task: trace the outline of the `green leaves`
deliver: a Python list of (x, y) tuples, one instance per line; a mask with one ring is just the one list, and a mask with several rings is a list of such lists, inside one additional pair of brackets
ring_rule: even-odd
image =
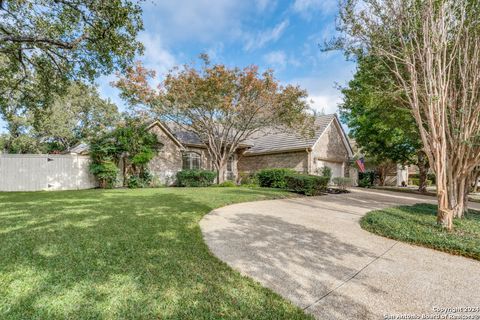
[(60, 92), (65, 81), (73, 79), (84, 79), (93, 80), (96, 76), (123, 69), (130, 64), (137, 53), (142, 52), (143, 46), (135, 38), (143, 26), (140, 7), (136, 2), (127, 0), (106, 1), (98, 0), (83, 1), (65, 0), (58, 1), (50, 0), (4, 0), (0, 9), (0, 20), (2, 24), (0, 31), (0, 74), (4, 75), (1, 95), (12, 96), (19, 92), (23, 94), (32, 93), (30, 83), (34, 77), (40, 76), (43, 85), (51, 91)]
[(421, 142), (415, 121), (404, 101), (401, 93), (399, 93), (393, 83), (394, 76), (389, 70), (384, 61), (377, 57), (365, 56), (358, 60), (359, 65), (353, 80), (349, 82), (348, 86), (342, 89), (344, 96), (344, 102), (340, 107), (342, 120), (351, 128), (350, 134), (361, 148), (363, 152), (381, 162), (385, 160), (402, 163), (414, 162), (417, 152), (421, 147)]

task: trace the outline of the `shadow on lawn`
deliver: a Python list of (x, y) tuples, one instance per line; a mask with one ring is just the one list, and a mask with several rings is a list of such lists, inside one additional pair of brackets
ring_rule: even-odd
[[(2, 319), (35, 318), (159, 318), (166, 319), (221, 318), (272, 318), (302, 318), (302, 313), (270, 292), (232, 272), (226, 265), (212, 257), (203, 241), (197, 222), (204, 214), (225, 203), (220, 196), (206, 200), (207, 192), (196, 194), (180, 191), (157, 191), (150, 189), (146, 191), (88, 191), (0, 195), (0, 315)], [(227, 202), (238, 202), (237, 193), (228, 196)]]

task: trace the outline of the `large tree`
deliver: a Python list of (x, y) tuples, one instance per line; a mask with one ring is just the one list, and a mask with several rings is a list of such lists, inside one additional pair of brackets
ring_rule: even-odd
[(453, 217), (462, 217), (466, 209), (466, 195), (473, 171), (480, 161), (480, 19), (480, 2), (468, 0), (365, 0), (361, 1), (347, 0), (341, 8), (341, 20), (340, 29), (346, 34), (342, 46), (354, 53), (368, 53), (382, 57), (395, 75), (396, 83), (404, 92), (406, 104), (410, 109), (416, 122), (425, 152), (436, 175), (438, 203), (438, 223), (451, 230)]
[[(67, 80), (75, 78), (93, 80), (98, 74), (108, 74), (129, 65), (136, 54), (142, 50), (142, 45), (136, 39), (137, 34), (142, 28), (141, 7), (133, 1), (125, 0), (0, 0), (0, 105), (9, 105), (11, 99), (18, 99), (19, 92), (26, 94), (34, 94), (41, 90), (45, 92), (60, 91), (62, 86)], [(40, 83), (32, 87), (31, 81)]]
[[(376, 163), (382, 164), (389, 163), (406, 165), (415, 164), (419, 166), (420, 180), (419, 191), (426, 192), (426, 178), (428, 167), (428, 162), (424, 154), (417, 126), (411, 113), (405, 106), (402, 92), (396, 87), (394, 76), (380, 58), (375, 56), (364, 56), (358, 58), (357, 70), (353, 78), (346, 87), (341, 89), (344, 97), (343, 103), (339, 106), (342, 120), (351, 128), (349, 133), (369, 159), (374, 159)], [(384, 181), (381, 174), (381, 170), (379, 170), (380, 181)]]
[(307, 93), (298, 87), (289, 85), (281, 86), (270, 70), (260, 73), (257, 67), (252, 66), (241, 69), (237, 68), (228, 68), (223, 65), (211, 65), (206, 56), (202, 56), (204, 64), (199, 68), (191, 65), (186, 65), (169, 73), (156, 90), (148, 83), (155, 74), (138, 64), (116, 82), (116, 86), (122, 91), (122, 95), (133, 105), (147, 106), (147, 110), (165, 120), (172, 121), (185, 130), (195, 133), (207, 147), (209, 154), (218, 173), (218, 182), (223, 181), (227, 162), (229, 158), (241, 144), (254, 134), (268, 127), (286, 128), (284, 130), (296, 130), (308, 135), (313, 127), (312, 118), (306, 99)]
[(61, 95), (53, 95), (51, 104), (40, 99), (25, 101), (12, 105), (6, 110), (0, 114), (7, 125), (8, 135), (5, 140), (4, 150), (10, 153), (37, 153), (59, 151), (63, 151), (82, 141), (86, 141), (97, 135), (110, 130), (115, 126), (120, 117), (115, 104), (101, 98), (96, 87), (78, 82), (73, 82), (67, 87), (66, 92)]

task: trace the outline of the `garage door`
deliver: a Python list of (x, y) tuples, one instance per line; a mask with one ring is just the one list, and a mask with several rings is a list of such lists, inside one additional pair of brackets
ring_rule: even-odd
[(328, 166), (332, 171), (332, 177), (344, 177), (343, 168), (342, 163), (326, 161), (321, 160), (317, 160), (317, 168), (321, 168), (325, 166)]

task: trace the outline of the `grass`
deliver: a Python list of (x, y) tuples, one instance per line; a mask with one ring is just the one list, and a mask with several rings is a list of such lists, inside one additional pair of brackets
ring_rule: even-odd
[(309, 318), (303, 311), (252, 280), (239, 274), (213, 256), (203, 241), (198, 222), (207, 213), (215, 208), (238, 202), (285, 197), (289, 194), (279, 190), (236, 188), (163, 188), (128, 190), (97, 190), (26, 193), (0, 193), (0, 319), (302, 319)]
[(431, 248), (453, 254), (460, 255), (480, 260), (480, 212), (476, 211), (470, 210), (468, 215), (462, 219), (454, 219), (454, 226), (452, 231), (447, 231), (436, 225), (436, 206), (428, 204), (418, 204), (411, 206), (403, 206), (368, 212), (360, 221), (361, 227), (373, 233), (397, 240)]

